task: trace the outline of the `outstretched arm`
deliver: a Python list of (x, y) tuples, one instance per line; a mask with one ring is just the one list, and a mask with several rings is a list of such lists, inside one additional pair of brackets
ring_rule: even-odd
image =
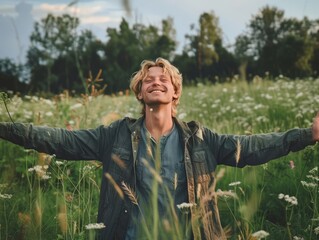
[(286, 155), (290, 152), (295, 152), (303, 149), (307, 146), (315, 144), (319, 139), (319, 112), (314, 119), (312, 127), (308, 128), (292, 129), (286, 132), (262, 134), (257, 134), (248, 136), (244, 135), (220, 135), (212, 133), (206, 135), (209, 144), (213, 154), (216, 159), (218, 164), (230, 165), (231, 166), (243, 167), (247, 165), (257, 165), (265, 163), (269, 161)]
[(71, 160), (97, 160), (99, 157), (99, 143), (101, 130), (100, 128), (94, 129), (73, 131), (69, 131), (65, 129), (42, 126), (35, 126), (31, 124), (13, 123), (0, 123), (0, 138), (1, 138), (24, 147), (24, 148), (31, 149), (50, 154), (54, 154), (59, 158)]

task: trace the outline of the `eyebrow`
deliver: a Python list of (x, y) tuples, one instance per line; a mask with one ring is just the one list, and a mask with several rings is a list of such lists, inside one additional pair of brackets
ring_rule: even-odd
[[(149, 75), (148, 73), (145, 77), (145, 79), (149, 77), (151, 78), (155, 78), (154, 75)], [(160, 77), (163, 78), (163, 77), (166, 78), (168, 77), (164, 74), (161, 74)]]

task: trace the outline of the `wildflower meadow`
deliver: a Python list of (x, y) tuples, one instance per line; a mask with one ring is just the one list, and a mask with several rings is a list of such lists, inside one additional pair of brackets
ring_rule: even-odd
[[(19, 239), (94, 239), (95, 230), (109, 226), (96, 222), (99, 196), (99, 190), (102, 171), (100, 163), (96, 161), (67, 161), (54, 156), (25, 149), (0, 139), (0, 240)], [(259, 166), (236, 168), (221, 166), (217, 168), (214, 192), (218, 198), (218, 203), (222, 224), (229, 239), (301, 239), (310, 240), (319, 239), (319, 147), (318, 143), (303, 150)], [(207, 84), (199, 83), (184, 87), (181, 103), (178, 109), (177, 117), (185, 121), (196, 120), (217, 133), (230, 134), (251, 134), (283, 131), (297, 127), (310, 127), (314, 116), (319, 109), (319, 79), (290, 80), (281, 76), (272, 80), (259, 78), (249, 83), (234, 79), (226, 83)], [(2, 94), (0, 109), (0, 121), (30, 122), (36, 125), (45, 125), (64, 128), (71, 130), (86, 128), (94, 128), (102, 124), (107, 125), (113, 121), (126, 116), (135, 118), (140, 116), (141, 105), (129, 91), (113, 95), (95, 95), (85, 94), (75, 97), (67, 91), (52, 97), (29, 96), (12, 93)], [(175, 218), (163, 219), (157, 214), (142, 222), (145, 226), (146, 236), (151, 239), (184, 239), (188, 232), (184, 233), (176, 226), (180, 225)], [(181, 211), (187, 211), (189, 207), (200, 208), (186, 203), (177, 207)], [(138, 201), (128, 187), (124, 189), (124, 194), (131, 194), (132, 199), (138, 206)], [(156, 224), (161, 225), (158, 229)]]

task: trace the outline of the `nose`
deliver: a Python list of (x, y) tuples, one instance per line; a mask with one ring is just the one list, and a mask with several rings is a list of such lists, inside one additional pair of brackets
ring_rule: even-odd
[(154, 78), (152, 82), (152, 85), (156, 85), (156, 86), (160, 85), (161, 81), (160, 82), (160, 78)]

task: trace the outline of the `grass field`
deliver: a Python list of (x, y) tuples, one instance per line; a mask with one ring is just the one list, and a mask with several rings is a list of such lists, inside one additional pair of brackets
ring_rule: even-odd
[[(9, 239), (88, 239), (94, 237), (94, 229), (100, 227), (96, 222), (101, 170), (97, 162), (67, 161), (31, 150), (27, 150), (0, 139), (0, 240)], [(318, 144), (260, 166), (239, 169), (219, 166), (218, 171), (224, 173), (217, 183), (216, 190), (229, 191), (236, 194), (237, 198), (221, 196), (218, 203), (223, 226), (229, 230), (230, 239), (258, 239), (253, 233), (263, 230), (269, 234), (267, 239), (319, 239), (319, 174), (318, 170), (319, 160), (319, 146)], [(196, 120), (215, 132), (230, 134), (250, 134), (283, 131), (297, 127), (310, 127), (312, 120), (319, 108), (319, 79), (308, 79), (291, 81), (282, 77), (271, 81), (260, 79), (250, 84), (243, 82), (235, 82), (211, 85), (200, 84), (184, 88), (177, 116), (184, 121)], [(140, 117), (141, 107), (133, 95), (121, 94), (115, 96), (79, 97), (69, 96), (66, 92), (49, 100), (35, 96), (22, 96), (12, 95), (7, 105), (12, 119), (17, 122), (31, 122), (38, 125), (46, 125), (71, 129), (92, 128), (108, 123), (125, 116)], [(0, 106), (0, 121), (10, 121), (3, 102)], [(179, 239), (169, 235), (166, 239)]]

